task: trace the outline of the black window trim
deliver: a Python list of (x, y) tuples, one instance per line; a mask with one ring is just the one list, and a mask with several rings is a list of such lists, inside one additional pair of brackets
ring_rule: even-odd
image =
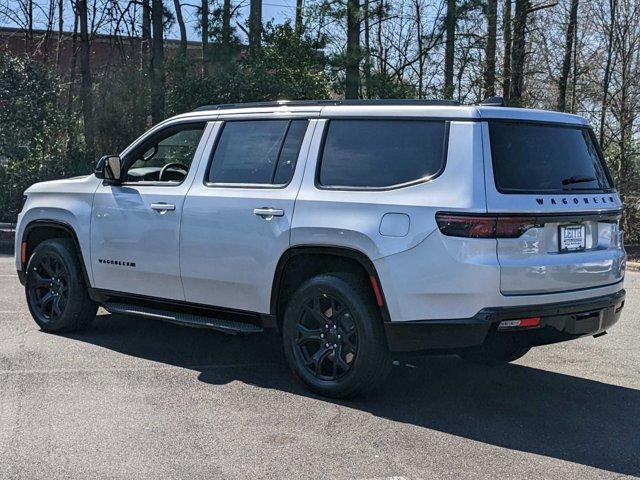
[[(297, 117), (269, 117), (251, 118), (231, 119), (227, 120), (221, 119), (217, 119), (221, 124), (218, 129), (213, 147), (210, 153), (206, 169), (203, 178), (203, 185), (208, 188), (232, 188), (282, 190), (287, 188), (293, 180), (299, 164), (297, 159), (293, 174), (287, 183), (283, 184), (263, 183), (242, 183), (212, 182), (208, 181), (210, 173), (213, 163), (213, 159), (225, 127), (227, 123), (245, 122), (252, 121), (288, 121), (284, 137), (279, 149), (276, 166), (272, 175), (272, 179), (275, 179), (275, 175), (278, 167), (282, 150), (292, 123), (294, 120), (305, 120), (307, 124), (302, 143), (304, 143), (304, 138), (309, 133), (310, 118), (302, 116)], [(298, 155), (298, 160), (302, 149), (302, 144)]]
[[(201, 136), (196, 147), (196, 152), (202, 141), (207, 127), (207, 125), (212, 121), (204, 120), (195, 121), (191, 119), (185, 121), (173, 122), (154, 132), (147, 138), (141, 140), (140, 145), (144, 144), (148, 140), (153, 138), (157, 135), (169, 129), (190, 124), (197, 125), (202, 124), (204, 125)], [(180, 182), (168, 181), (158, 181), (152, 180), (135, 182), (137, 181), (124, 181), (118, 186), (153, 186), (176, 187), (182, 185), (190, 173), (195, 157), (195, 152), (194, 157), (184, 178)], [(126, 175), (129, 169), (135, 161), (123, 168), (124, 175)], [(132, 152), (136, 150), (139, 145), (135, 145), (131, 150)]]
[[(324, 129), (318, 153), (314, 182), (316, 188), (320, 190), (341, 191), (386, 191), (395, 190), (430, 182), (434, 180), (444, 173), (447, 164), (450, 127), (451, 121), (449, 118), (415, 117), (383, 117), (379, 116), (371, 117), (366, 117), (333, 117), (325, 122)], [(407, 182), (380, 187), (338, 186), (328, 186), (320, 183), (320, 174), (324, 152), (326, 139), (328, 134), (330, 124), (332, 120), (344, 120), (381, 121), (415, 121), (437, 123), (444, 123), (445, 127), (443, 142), (443, 155), (441, 166), (438, 171), (431, 175)]]
[[(498, 119), (486, 119), (489, 145), (489, 149), (491, 156), (492, 173), (496, 190), (498, 193), (506, 195), (569, 195), (574, 194), (605, 193), (609, 194), (618, 192), (607, 164), (605, 158), (593, 129), (590, 125), (584, 124), (565, 123), (544, 121), (511, 119), (502, 118)], [(495, 161), (492, 142), (491, 144), (491, 123), (529, 124), (534, 125), (562, 128), (570, 128), (580, 130), (586, 130), (594, 145), (602, 168), (611, 188), (605, 189), (590, 189), (548, 190), (543, 191), (533, 190), (520, 190), (504, 189), (499, 186), (495, 173)]]

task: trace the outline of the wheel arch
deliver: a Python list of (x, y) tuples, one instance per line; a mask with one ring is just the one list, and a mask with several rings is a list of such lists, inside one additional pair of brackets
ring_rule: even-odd
[[(304, 265), (306, 261), (315, 263), (316, 268), (312, 268), (305, 272), (301, 279), (303, 281), (318, 274), (336, 271), (336, 266), (343, 262), (345, 266), (350, 265), (352, 269), (357, 265), (368, 278), (372, 293), (378, 305), (384, 322), (389, 322), (390, 318), (384, 294), (378, 273), (371, 259), (361, 251), (347, 247), (337, 246), (310, 245), (291, 247), (281, 255), (276, 268), (271, 291), (270, 314), (277, 317), (278, 325), (281, 321), (283, 304), (287, 297), (287, 277), (292, 273), (291, 268), (297, 261)], [(321, 265), (318, 260), (323, 260)]]
[(73, 242), (75, 249), (75, 253), (79, 259), (84, 280), (86, 285), (90, 287), (91, 283), (77, 234), (72, 226), (65, 222), (57, 220), (41, 219), (37, 219), (29, 222), (24, 229), (20, 243), (22, 249), (22, 244), (26, 242), (26, 263), (21, 255), (22, 270), (26, 275), (26, 265), (32, 253), (39, 244), (46, 240), (54, 238), (68, 238)]

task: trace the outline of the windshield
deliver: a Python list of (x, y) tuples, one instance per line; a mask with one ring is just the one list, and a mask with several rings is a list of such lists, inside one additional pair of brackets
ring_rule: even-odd
[(490, 137), (494, 174), (497, 189), (504, 193), (527, 193), (585, 191), (606, 190), (612, 188), (594, 139), (588, 128), (557, 125), (494, 121), (489, 123)]

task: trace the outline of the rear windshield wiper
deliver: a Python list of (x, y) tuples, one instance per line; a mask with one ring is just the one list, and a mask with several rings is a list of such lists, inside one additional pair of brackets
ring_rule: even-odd
[(595, 181), (596, 179), (595, 177), (589, 176), (576, 175), (562, 180), (562, 184), (565, 185), (580, 183)]

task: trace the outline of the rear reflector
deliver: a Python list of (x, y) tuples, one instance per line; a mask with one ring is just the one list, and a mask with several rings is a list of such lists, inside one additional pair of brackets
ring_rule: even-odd
[(500, 322), (498, 329), (513, 328), (530, 328), (539, 326), (541, 321), (541, 317), (532, 317), (528, 318), (513, 320), (507, 320)]
[(384, 306), (384, 302), (381, 291), (379, 287), (378, 282), (375, 276), (371, 275), (370, 280), (375, 297), (378, 307), (382, 307)]
[(616, 304), (615, 307), (614, 312), (617, 313), (618, 313), (623, 309), (624, 305), (624, 300), (623, 302)]
[(24, 265), (22, 266), (26, 265), (27, 261), (27, 242), (22, 242), (21, 245), (21, 263)]
[(480, 214), (474, 215), (438, 212), (436, 215), (436, 221), (441, 232), (445, 235), (450, 236), (474, 238), (516, 238), (520, 236), (528, 229), (537, 226), (532, 218), (513, 216), (504, 216)]

